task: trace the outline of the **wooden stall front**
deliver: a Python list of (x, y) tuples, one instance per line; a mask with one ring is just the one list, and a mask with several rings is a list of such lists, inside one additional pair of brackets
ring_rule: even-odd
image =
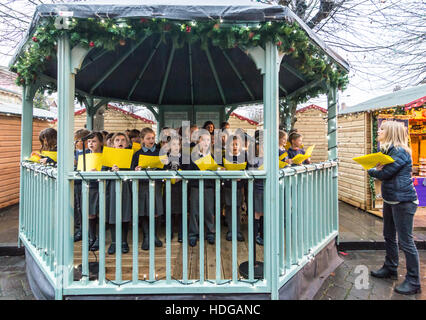
[[(123, 132), (127, 129), (136, 129), (140, 130), (145, 127), (149, 127), (156, 130), (156, 125), (154, 121), (145, 118), (110, 104), (103, 110), (103, 126), (97, 128), (97, 130), (104, 130), (110, 132)], [(75, 112), (75, 121), (74, 126), (75, 130), (85, 128), (86, 122), (86, 109), (84, 108)], [(54, 126), (57, 130), (57, 119), (54, 119)]]
[(259, 123), (255, 121), (241, 115), (234, 112), (230, 114), (228, 121), (230, 125), (231, 129), (235, 129), (240, 128), (246, 131), (251, 130), (256, 130)]
[[(381, 197), (381, 186), (380, 181), (371, 179), (363, 168), (352, 160), (352, 158), (376, 152), (377, 128), (384, 120), (395, 120), (404, 122), (408, 130), (413, 160), (413, 181), (420, 200), (419, 208), (426, 206), (426, 193), (423, 193), (422, 188), (426, 189), (425, 177), (426, 179), (426, 110), (425, 105), (426, 97), (420, 95), (426, 91), (426, 85), (424, 85), (393, 93), (373, 99), (361, 104), (347, 109), (341, 112), (338, 119), (339, 172), (338, 192), (340, 200), (379, 216), (382, 216), (381, 210), (383, 206), (383, 201)], [(417, 95), (417, 100), (407, 100)], [(396, 100), (399, 104), (393, 104)]]
[[(19, 202), (20, 160), (21, 134), (21, 116), (19, 115), (7, 113), (0, 113), (0, 171), (2, 174), (2, 182), (0, 186), (0, 209), (10, 206)], [(41, 148), (38, 137), (40, 131), (51, 126), (47, 119), (41, 119), (33, 118), (33, 127), (32, 150), (38, 150)]]
[(317, 162), (326, 161), (328, 157), (327, 125), (327, 110), (316, 105), (310, 105), (296, 111), (297, 120), (295, 123), (294, 128), (303, 135), (303, 144), (307, 147), (315, 144), (315, 148), (311, 158), (312, 162)]

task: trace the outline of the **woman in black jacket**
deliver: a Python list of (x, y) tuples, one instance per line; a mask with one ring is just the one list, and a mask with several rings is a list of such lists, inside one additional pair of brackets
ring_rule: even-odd
[[(421, 292), (420, 285), (419, 258), (417, 249), (413, 240), (412, 232), (414, 215), (417, 209), (418, 203), (417, 195), (411, 178), (412, 166), (411, 150), (408, 146), (408, 139), (407, 130), (401, 122), (393, 121), (385, 121), (378, 130), (378, 140), (381, 145), (381, 151), (394, 159), (393, 163), (385, 165), (378, 164), (376, 168), (368, 170), (368, 174), (373, 177), (382, 181), (383, 215), (383, 233), (385, 241), (386, 255), (384, 264), (382, 268), (376, 271), (372, 271), (371, 275), (375, 277), (397, 279), (398, 255), (398, 244), (404, 252), (406, 259), (407, 274), (403, 283), (395, 287), (395, 291), (401, 294), (413, 294)], [(398, 243), (396, 240), (396, 233), (398, 233)]]

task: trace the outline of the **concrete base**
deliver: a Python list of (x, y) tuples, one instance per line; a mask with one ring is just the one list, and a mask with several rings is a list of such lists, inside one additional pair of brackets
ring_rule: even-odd
[(309, 262), (284, 285), (280, 288), (279, 293), (280, 300), (312, 300), (315, 295), (321, 287), (324, 282), (332, 272), (344, 262), (338, 255), (335, 239), (333, 240), (317, 254), (313, 260)]
[[(343, 261), (338, 255), (335, 239), (317, 254), (313, 260), (307, 264), (286, 283), (279, 291), (279, 296), (281, 300), (291, 300), (312, 299), (327, 278)], [(175, 294), (169, 295), (93, 295), (63, 296), (67, 300), (225, 300), (268, 300), (271, 298), (270, 294), (187, 294), (183, 295)], [(41, 271), (29, 252), (26, 252), (27, 274), (30, 285), (35, 297), (41, 300), (50, 299), (54, 299), (54, 290)]]
[(36, 261), (32, 257), (30, 252), (25, 248), (26, 272), (29, 284), (34, 296), (38, 300), (53, 300), (55, 296), (54, 288), (51, 285), (43, 273), (40, 269)]

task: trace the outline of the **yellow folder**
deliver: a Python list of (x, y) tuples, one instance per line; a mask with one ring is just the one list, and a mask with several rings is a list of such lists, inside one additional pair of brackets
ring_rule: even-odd
[(209, 155), (203, 157), (193, 162), (198, 166), (198, 168), (202, 171), (209, 170), (214, 171), (218, 169), (219, 167), (219, 166), (212, 157), (210, 153)]
[(280, 160), (279, 163), (279, 168), (281, 169), (287, 166), (288, 164), (288, 163), (282, 160)]
[(55, 151), (42, 151), (41, 154), (43, 156), (48, 157), (54, 161), (57, 162), (57, 152)]
[(246, 169), (247, 163), (248, 162), (240, 163), (233, 163), (229, 161), (225, 158), (223, 158), (224, 164), (225, 169), (228, 170), (234, 171), (237, 170), (242, 170)]
[(279, 156), (279, 168), (281, 169), (287, 166), (289, 164), (283, 160), (289, 155), (287, 154), (289, 153), (285, 152), (283, 154)]
[(104, 147), (103, 150), (102, 165), (107, 167), (111, 167), (115, 165), (116, 165), (121, 169), (130, 169), (131, 166), (131, 162), (133, 154), (133, 150), (131, 149), (121, 149), (108, 147)]
[(311, 157), (313, 150), (315, 146), (315, 145), (308, 147), (303, 156), (303, 154), (299, 154), (292, 158), (294, 164), (300, 164), (304, 162), (306, 160)]
[[(85, 155), (86, 161), (86, 171), (92, 171), (94, 168), (96, 171), (100, 171), (102, 167), (102, 153), (88, 153)], [(81, 153), (78, 158), (77, 170), (79, 171), (83, 171), (83, 156)]]
[(30, 161), (39, 163), (41, 158), (41, 155), (37, 152), (32, 152), (30, 156), (31, 157), (26, 160)]
[(137, 143), (138, 142), (133, 142), (132, 144), (132, 148), (134, 151), (135, 152), (141, 149), (141, 144)]
[(164, 168), (164, 163), (161, 161), (165, 161), (167, 159), (167, 155), (160, 156), (156, 156), (140, 155), (139, 158), (138, 166), (142, 167), (143, 168), (160, 168), (160, 169)]
[(373, 168), (379, 163), (383, 165), (392, 163), (395, 161), (391, 157), (380, 152), (376, 153), (374, 153), (367, 155), (353, 158), (354, 161), (362, 165), (362, 167), (366, 170)]

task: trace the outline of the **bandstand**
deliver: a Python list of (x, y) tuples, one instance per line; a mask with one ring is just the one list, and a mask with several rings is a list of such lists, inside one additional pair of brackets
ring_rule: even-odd
[[(347, 83), (348, 64), (334, 52), (288, 8), (244, 0), (212, 1), (175, 1), (171, 6), (160, 0), (134, 1), (51, 4), (38, 6), (29, 29), (11, 63), (11, 69), (18, 73), (18, 81), (23, 87), (20, 208), (19, 237), (26, 250), (27, 272), (33, 292), (38, 298), (57, 299), (121, 298), (144, 299), (201, 299), (205, 298), (266, 299), (301, 298), (305, 292), (317, 288), (320, 276), (332, 271), (338, 260), (335, 245), (338, 235), (337, 159), (337, 120), (336, 91)], [(75, 172), (73, 167), (74, 97), (85, 103), (87, 111), (87, 128), (92, 128), (93, 116), (98, 108), (108, 102), (127, 102), (147, 106), (157, 118), (159, 129), (170, 119), (185, 120), (195, 123), (209, 116), (220, 124), (240, 105), (264, 103), (265, 165), (262, 171), (180, 171), (179, 176), (185, 182), (194, 179), (200, 180), (200, 239), (204, 239), (203, 219), (204, 179), (215, 179), (216, 197), (216, 240), (214, 246), (202, 241), (194, 248), (188, 246), (187, 215), (183, 215), (183, 243), (170, 239), (171, 179), (179, 177), (174, 171), (138, 172), (134, 171), (104, 172)], [(290, 123), (289, 112), (302, 102), (321, 93), (328, 94), (328, 161), (283, 169), (278, 169), (278, 144), (279, 104), (283, 105)], [(33, 96), (39, 88), (58, 91), (58, 167), (46, 167), (25, 161), (31, 154)], [(105, 228), (105, 185), (107, 180), (115, 180), (118, 200), (121, 196), (122, 180), (132, 180), (133, 212), (129, 254), (122, 254), (119, 240), (116, 254), (111, 258), (105, 250), (109, 240)], [(154, 232), (150, 232), (150, 251), (141, 251), (138, 224), (138, 183), (140, 179), (165, 180), (165, 244), (163, 248), (154, 248)], [(238, 243), (235, 234), (231, 242), (225, 241), (220, 221), (220, 186), (223, 179), (232, 179), (233, 218), (236, 222), (236, 182), (246, 178), (248, 187), (246, 242)], [(257, 259), (264, 262), (263, 276), (259, 279), (255, 275), (253, 224), (253, 184), (256, 179), (264, 180), (265, 244), (257, 249)], [(95, 258), (88, 250), (88, 182), (99, 179), (100, 200), (99, 221), (100, 248)], [(83, 180), (83, 241), (77, 246), (73, 241), (73, 195), (75, 180)], [(183, 183), (183, 213), (189, 207), (187, 183)], [(239, 264), (248, 260), (248, 276), (239, 275)], [(99, 271), (94, 278), (90, 276), (90, 264), (98, 261)], [(121, 205), (117, 200), (116, 225), (121, 225)], [(154, 229), (154, 209), (150, 206), (150, 230)], [(150, 196), (154, 197), (154, 184), (150, 182)], [(77, 265), (81, 265), (81, 275), (76, 277)], [(121, 229), (117, 228), (117, 240), (121, 237)]]

